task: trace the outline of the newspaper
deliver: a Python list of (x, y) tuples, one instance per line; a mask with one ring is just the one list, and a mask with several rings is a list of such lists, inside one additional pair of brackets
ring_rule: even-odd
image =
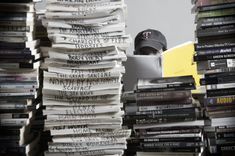
[(43, 24), (46, 26), (48, 25), (48, 22), (53, 22), (54, 24), (54, 22), (66, 24), (70, 25), (74, 25), (91, 26), (103, 26), (111, 24), (115, 24), (120, 23), (125, 21), (124, 16), (117, 13), (115, 14), (114, 14), (110, 16), (103, 17), (97, 18), (80, 19), (50, 19), (52, 20), (45, 19)]
[(126, 5), (123, 0), (48, 0), (46, 10), (45, 19), (43, 19), (43, 25), (47, 28), (48, 36), (52, 42), (52, 48), (42, 48), (42, 54), (45, 58), (41, 66), (44, 71), (43, 73), (44, 77), (42, 93), (44, 106), (43, 115), (46, 115), (44, 130), (49, 130), (53, 140), (48, 145), (48, 149), (45, 153), (46, 156), (55, 155), (57, 156), (64, 155), (103, 156), (108, 155), (117, 156), (121, 155), (126, 147), (126, 139), (130, 137), (131, 131), (122, 129), (123, 105), (120, 100), (122, 88), (122, 75), (126, 72), (122, 62), (127, 60), (125, 52), (126, 48), (130, 45), (131, 41), (130, 35), (126, 35), (125, 30)]

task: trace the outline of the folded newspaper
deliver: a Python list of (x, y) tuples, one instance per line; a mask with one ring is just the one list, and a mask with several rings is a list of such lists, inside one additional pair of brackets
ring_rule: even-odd
[(130, 35), (126, 35), (125, 30), (126, 5), (123, 0), (48, 0), (47, 2), (45, 18), (42, 22), (47, 29), (49, 39), (52, 41), (52, 48), (45, 48), (41, 51), (45, 59), (41, 66), (44, 71), (44, 77), (42, 93), (43, 93), (43, 100), (45, 121), (44, 132), (49, 131), (52, 139), (48, 144), (48, 151), (45, 152), (45, 156), (62, 156), (70, 154), (85, 156), (120, 156), (127, 147), (126, 139), (131, 136), (131, 130), (122, 128), (122, 118), (124, 114), (122, 110), (123, 105), (120, 100), (122, 88), (122, 76), (125, 72), (125, 68), (121, 63), (127, 59), (125, 52), (126, 48), (130, 45), (131, 41)]

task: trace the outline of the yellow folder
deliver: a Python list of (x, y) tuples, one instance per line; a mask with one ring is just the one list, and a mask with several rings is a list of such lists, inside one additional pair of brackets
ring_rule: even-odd
[(200, 84), (199, 81), (202, 76), (197, 73), (197, 67), (196, 62), (193, 61), (193, 56), (195, 52), (194, 47), (194, 43), (190, 41), (185, 43), (184, 43), (172, 48), (167, 50), (163, 52), (162, 56), (163, 64), (163, 77), (179, 76), (188, 75), (193, 75), (194, 78), (196, 83), (197, 88), (200, 88)]

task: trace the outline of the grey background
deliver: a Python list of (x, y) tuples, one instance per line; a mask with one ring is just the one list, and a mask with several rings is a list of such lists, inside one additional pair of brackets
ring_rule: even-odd
[[(149, 28), (156, 29), (162, 32), (166, 36), (168, 47), (168, 49), (177, 45), (183, 43), (187, 41), (194, 41), (194, 32), (195, 28), (194, 21), (194, 14), (191, 14), (191, 9), (192, 7), (191, 0), (125, 0), (128, 8), (127, 27), (127, 32), (130, 33), (134, 42), (134, 37), (141, 31)], [(133, 52), (134, 47), (132, 43), (131, 47), (128, 51), (129, 54)]]
[[(194, 14), (191, 14), (191, 9), (192, 7), (191, 0), (124, 0), (128, 8), (127, 27), (126, 32), (132, 36), (133, 41), (137, 33), (141, 31), (149, 28), (156, 29), (162, 32), (166, 36), (168, 44), (168, 49), (177, 45), (183, 43), (187, 41), (194, 41), (194, 32), (195, 28), (194, 21)], [(45, 0), (43, 0), (43, 3), (39, 3), (37, 7), (41, 9), (45, 7)], [(132, 54), (134, 47), (132, 42), (131, 47), (127, 51), (128, 54)]]

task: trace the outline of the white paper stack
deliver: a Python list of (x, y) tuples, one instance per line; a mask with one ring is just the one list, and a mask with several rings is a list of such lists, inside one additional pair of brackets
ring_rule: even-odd
[(123, 105), (120, 101), (122, 86), (121, 80), (122, 76), (125, 72), (122, 62), (127, 60), (125, 50), (130, 44), (131, 40), (130, 36), (125, 34), (125, 26), (126, 6), (123, 0), (51, 0), (47, 0), (46, 17), (43, 23), (47, 28), (48, 36), (52, 42), (52, 48), (43, 51), (43, 56), (47, 57), (41, 67), (46, 70), (44, 71), (43, 92), (43, 105), (46, 107), (42, 114), (46, 116), (45, 125), (45, 131), (49, 131), (52, 137), (52, 141), (48, 143), (48, 149), (45, 153), (46, 156), (65, 156), (69, 154), (80, 156), (99, 156), (103, 155), (116, 156), (122, 155), (126, 145), (126, 139), (130, 136), (131, 130), (122, 129), (122, 117), (124, 113), (122, 110)]

